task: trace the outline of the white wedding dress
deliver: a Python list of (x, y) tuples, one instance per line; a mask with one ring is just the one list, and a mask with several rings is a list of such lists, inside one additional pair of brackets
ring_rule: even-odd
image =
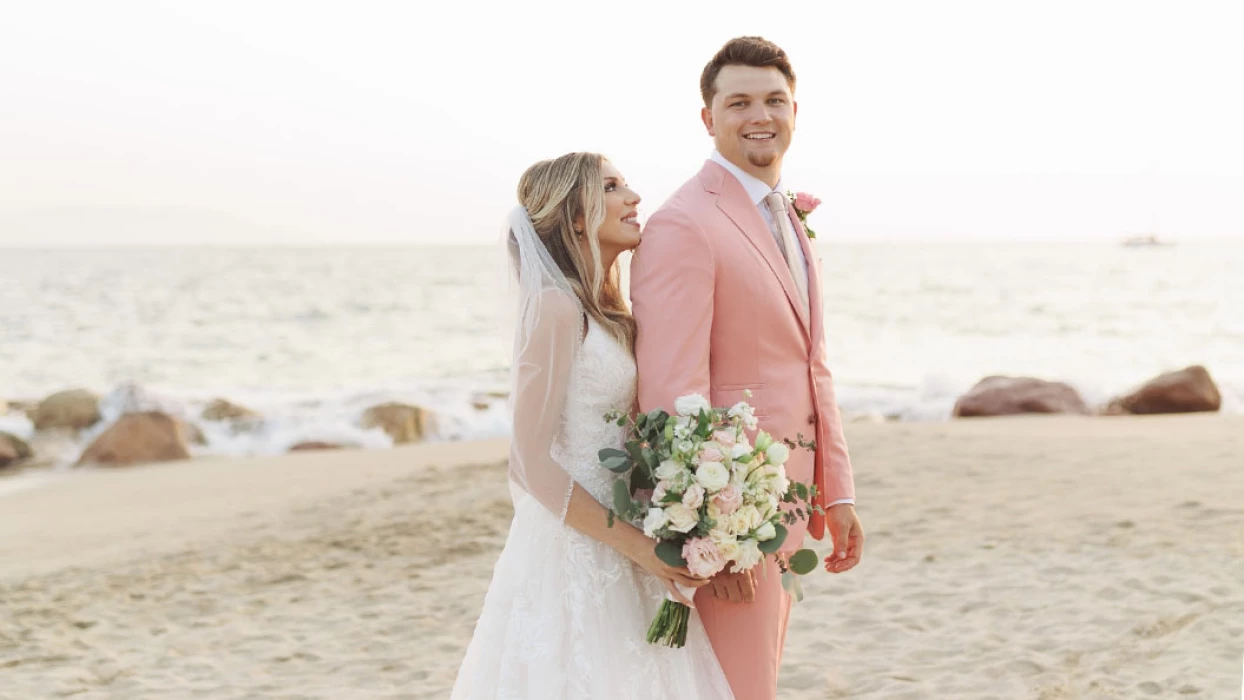
[[(646, 631), (664, 597), (663, 584), (614, 549), (569, 527), (535, 497), (520, 497), (517, 502), (509, 536), (495, 568), (491, 585), (451, 696), (452, 700), (728, 700), (733, 697), (696, 613), (691, 616), (686, 647), (676, 649), (646, 643)], [(589, 321), (587, 333), (569, 368), (569, 383), (559, 435), (550, 452), (576, 483), (605, 505), (610, 503), (614, 475), (599, 465), (597, 452), (604, 447), (622, 447), (626, 429), (603, 421), (609, 411), (629, 411), (635, 398), (636, 366), (631, 353), (594, 321)]]

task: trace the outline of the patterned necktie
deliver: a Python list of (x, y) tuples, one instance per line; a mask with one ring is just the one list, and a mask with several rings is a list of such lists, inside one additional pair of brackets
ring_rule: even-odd
[(786, 262), (800, 296), (805, 312), (809, 312), (808, 276), (806, 267), (801, 263), (796, 248), (800, 245), (790, 220), (787, 208), (789, 205), (787, 196), (780, 192), (770, 192), (764, 200), (772, 219), (771, 231)]

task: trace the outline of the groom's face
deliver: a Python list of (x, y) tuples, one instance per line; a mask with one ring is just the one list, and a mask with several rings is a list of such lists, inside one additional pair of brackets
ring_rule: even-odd
[(794, 128), (797, 107), (785, 78), (777, 68), (729, 65), (722, 68), (717, 77), (711, 105), (703, 110), (704, 123), (715, 142), (717, 150), (728, 160), (754, 175), (780, 167), (782, 157), (788, 148)]

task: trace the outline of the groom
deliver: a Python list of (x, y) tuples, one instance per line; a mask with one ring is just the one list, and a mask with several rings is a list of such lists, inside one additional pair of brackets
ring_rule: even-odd
[[(853, 476), (826, 357), (819, 258), (788, 201), (781, 179), (781, 164), (796, 124), (795, 76), (784, 50), (759, 37), (740, 37), (727, 42), (701, 73), (702, 120), (716, 147), (710, 160), (650, 218), (631, 270), (631, 296), (636, 323), (640, 410), (672, 409), (676, 398), (692, 392), (708, 396), (714, 406), (731, 406), (748, 391), (761, 428), (776, 438), (815, 440), (816, 451), (793, 450), (786, 469), (790, 480), (816, 484), (825, 513), (792, 527), (782, 551), (797, 550), (807, 530), (817, 540), (828, 530), (835, 547), (826, 567), (835, 574), (854, 568), (862, 554), (863, 532), (855, 512)], [(781, 587), (776, 565), (769, 561), (741, 574), (721, 573), (696, 593), (696, 606), (736, 698), (740, 700), (774, 699), (791, 600)]]

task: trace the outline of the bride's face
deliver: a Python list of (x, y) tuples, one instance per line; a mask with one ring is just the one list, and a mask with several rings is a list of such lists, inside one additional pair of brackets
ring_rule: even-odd
[(612, 163), (603, 160), (602, 167), (605, 207), (605, 218), (598, 232), (598, 242), (603, 254), (609, 251), (620, 252), (633, 249), (639, 245), (641, 234), (637, 208), (641, 200), (640, 196), (628, 186), (621, 174)]

